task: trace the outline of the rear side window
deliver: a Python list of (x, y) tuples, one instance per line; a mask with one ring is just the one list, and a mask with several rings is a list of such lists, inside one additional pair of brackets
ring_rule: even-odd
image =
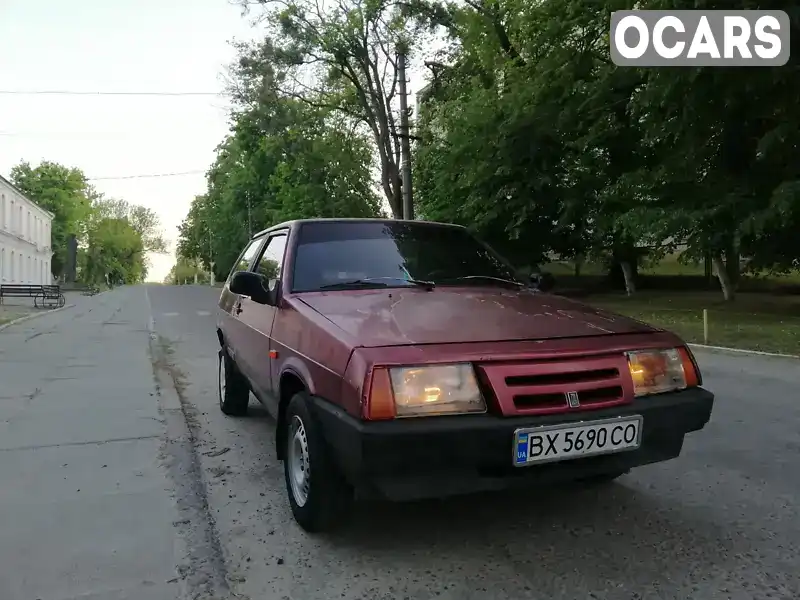
[(242, 253), (230, 273), (228, 280), (235, 273), (239, 271), (247, 271), (250, 265), (254, 259), (263, 240), (262, 238), (251, 241)]

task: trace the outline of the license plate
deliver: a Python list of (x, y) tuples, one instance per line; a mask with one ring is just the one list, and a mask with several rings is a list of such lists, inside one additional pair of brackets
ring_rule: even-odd
[(629, 417), (519, 429), (514, 432), (514, 466), (521, 466), (551, 462), (636, 449), (640, 446), (641, 440), (642, 416), (637, 415)]

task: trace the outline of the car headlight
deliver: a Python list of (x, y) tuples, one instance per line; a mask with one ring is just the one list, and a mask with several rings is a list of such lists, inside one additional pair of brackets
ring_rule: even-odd
[(486, 404), (480, 392), (472, 365), (468, 363), (411, 367), (378, 367), (373, 370), (365, 415), (370, 420), (423, 416), (481, 413), (486, 411)]
[(687, 348), (655, 349), (626, 352), (630, 372), (633, 383), (635, 396), (642, 396), (680, 390), (699, 385), (699, 375)]

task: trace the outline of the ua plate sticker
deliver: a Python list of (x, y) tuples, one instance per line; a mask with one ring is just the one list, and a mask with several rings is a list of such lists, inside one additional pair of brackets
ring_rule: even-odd
[(527, 461), (528, 446), (529, 440), (529, 433), (521, 433), (518, 438), (516, 452), (516, 463), (526, 463)]

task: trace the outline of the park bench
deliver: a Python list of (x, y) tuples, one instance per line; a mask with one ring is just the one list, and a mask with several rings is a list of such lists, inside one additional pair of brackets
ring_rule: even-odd
[(0, 285), (0, 304), (3, 303), (4, 298), (13, 297), (33, 297), (35, 308), (62, 308), (65, 304), (65, 298), (58, 285), (5, 284)]

